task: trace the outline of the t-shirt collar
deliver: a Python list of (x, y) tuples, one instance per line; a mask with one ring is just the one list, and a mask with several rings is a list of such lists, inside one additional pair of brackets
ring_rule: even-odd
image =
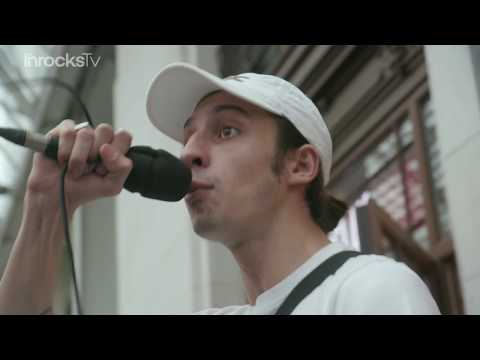
[(252, 313), (259, 314), (273, 313), (281, 304), (298, 283), (319, 265), (324, 261), (333, 255), (346, 249), (345, 245), (337, 242), (332, 242), (319, 250), (289, 275), (278, 283), (258, 296), (256, 300), (256, 304), (252, 307)]

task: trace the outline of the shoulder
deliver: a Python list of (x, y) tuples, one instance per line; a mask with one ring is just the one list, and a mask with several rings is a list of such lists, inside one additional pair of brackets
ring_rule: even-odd
[(241, 306), (229, 306), (221, 308), (211, 308), (202, 310), (198, 312), (193, 313), (192, 315), (244, 315), (248, 313), (249, 307), (248, 305), (245, 305)]
[(421, 278), (406, 265), (384, 256), (374, 255), (361, 255), (348, 261), (338, 272), (339, 287), (335, 301), (335, 310), (339, 313), (362, 314), (439, 314), (438, 308), (428, 288)]

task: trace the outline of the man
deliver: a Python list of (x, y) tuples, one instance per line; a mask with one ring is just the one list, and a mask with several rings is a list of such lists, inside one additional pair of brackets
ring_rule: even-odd
[[(341, 202), (327, 195), (324, 189), (329, 180), (332, 155), (332, 146), (329, 132), (315, 105), (295, 86), (277, 77), (254, 74), (244, 74), (222, 79), (187, 64), (173, 64), (160, 72), (152, 83), (147, 96), (147, 111), (152, 123), (168, 136), (183, 143), (182, 159), (193, 173), (192, 190), (185, 199), (195, 232), (206, 239), (221, 242), (231, 251), (241, 270), (249, 301), (248, 305), (205, 310), (198, 314), (274, 314), (293, 289), (320, 264), (347, 249), (338, 243), (330, 243), (326, 234), (336, 227), (346, 208)], [(62, 165), (68, 162), (66, 189), (70, 219), (76, 208), (99, 197), (116, 195), (120, 192), (132, 166), (131, 161), (124, 156), (131, 144), (131, 137), (125, 130), (114, 133), (111, 127), (104, 124), (94, 129), (75, 131), (73, 121), (67, 119), (50, 133), (59, 137), (59, 165), (36, 153), (27, 187), (22, 224), (0, 287), (0, 310), (4, 313), (42, 313), (51, 306), (63, 237), (58, 197), (59, 173)], [(386, 257), (373, 255), (361, 255), (349, 259), (308, 294), (293, 309), (293, 314), (438, 314), (438, 309), (427, 288), (420, 278), (406, 266)], [(87, 172), (87, 160), (95, 157), (101, 155), (103, 165)]]

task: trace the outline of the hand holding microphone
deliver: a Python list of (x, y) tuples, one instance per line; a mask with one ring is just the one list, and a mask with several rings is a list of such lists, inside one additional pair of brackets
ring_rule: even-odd
[(7, 129), (0, 129), (0, 135), (18, 144), (23, 145), (43, 153), (52, 159), (57, 159), (56, 164), (39, 153), (35, 154), (33, 167), (28, 182), (28, 190), (34, 193), (50, 194), (52, 198), (57, 196), (59, 172), (64, 165), (68, 164), (65, 189), (70, 208), (73, 210), (79, 206), (97, 198), (113, 196), (119, 193), (123, 187), (132, 192), (138, 192), (145, 197), (168, 201), (178, 201), (190, 190), (191, 172), (179, 159), (164, 151), (142, 146), (130, 147), (132, 138), (128, 132), (121, 130), (115, 133), (110, 125), (102, 124), (93, 129), (89, 127), (80, 128), (71, 120), (65, 120), (50, 132), (47, 139), (44, 135)]
[[(78, 314), (83, 314), (77, 283), (73, 252), (69, 232), (69, 222), (76, 208), (92, 200), (118, 194), (122, 188), (149, 198), (167, 201), (178, 201), (191, 189), (192, 172), (181, 161), (165, 151), (143, 146), (131, 146), (132, 137), (128, 132), (121, 130), (114, 133), (110, 125), (102, 124), (95, 128), (78, 128), (72, 120), (65, 120), (46, 136), (16, 129), (0, 128), (0, 137), (36, 151), (27, 184), (21, 226), (0, 285), (0, 313), (27, 313), (40, 314), (51, 313), (59, 261), (63, 252), (61, 241), (64, 236), (69, 254)], [(33, 80), (48, 81), (67, 90), (79, 104), (89, 124), (93, 125), (92, 119), (86, 107), (75, 90), (71, 86), (56, 79), (45, 78)], [(24, 297), (26, 286), (29, 296)]]
[[(75, 123), (71, 120), (64, 120), (47, 135), (58, 139), (58, 147), (57, 162), (53, 162), (43, 154), (37, 152), (34, 156), (32, 169), (27, 184), (27, 188), (31, 193), (46, 195), (52, 198), (51, 204), (56, 206), (60, 184), (60, 173), (63, 166), (68, 165), (65, 181), (65, 190), (68, 210), (72, 212), (80, 206), (99, 198), (113, 196), (119, 193), (133, 165), (131, 161), (124, 156), (131, 144), (131, 135), (124, 131), (118, 131), (115, 135), (111, 126), (103, 124), (94, 129), (88, 127), (79, 130), (75, 129)], [(93, 172), (86, 174), (87, 166), (96, 160), (99, 154), (103, 165)]]

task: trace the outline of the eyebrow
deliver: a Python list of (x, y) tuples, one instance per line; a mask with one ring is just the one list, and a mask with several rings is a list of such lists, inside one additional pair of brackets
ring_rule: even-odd
[[(250, 113), (244, 109), (239, 106), (231, 104), (222, 104), (224, 105), (219, 105), (214, 108), (213, 111), (214, 113), (218, 113), (222, 111), (228, 111), (226, 110), (234, 111), (238, 112), (250, 119)], [(183, 128), (187, 128), (189, 126), (192, 119), (190, 116), (186, 121)]]

